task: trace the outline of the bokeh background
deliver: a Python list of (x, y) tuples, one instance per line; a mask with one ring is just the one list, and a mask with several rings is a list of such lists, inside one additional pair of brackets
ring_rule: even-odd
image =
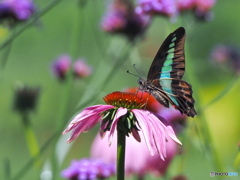
[[(100, 23), (109, 1), (66, 1), (62, 0), (55, 3), (52, 8), (26, 28), (26, 23), (21, 23), (13, 30), (9, 30), (4, 27), (0, 29), (0, 41), (2, 45), (11, 38), (10, 43), (0, 49), (1, 62), (0, 86), (0, 179), (42, 179), (46, 178), (42, 173), (51, 166), (51, 162), (55, 161), (58, 165), (52, 168), (55, 174), (55, 179), (61, 179), (60, 172), (69, 165), (72, 159), (78, 159), (89, 156), (89, 150), (93, 139), (98, 129), (98, 127), (82, 135), (74, 142), (70, 144), (65, 143), (69, 135), (60, 135), (74, 114), (87, 106), (104, 103), (102, 97), (111, 92), (122, 90), (129, 87), (137, 86), (137, 78), (126, 73), (127, 69), (136, 74), (132, 65), (135, 64), (142, 76), (146, 77), (148, 69), (159, 47), (168, 34), (181, 26), (185, 27), (187, 36), (185, 48), (186, 54), (186, 72), (184, 77), (193, 87), (193, 95), (196, 101), (196, 108), (199, 115), (194, 118), (189, 118), (187, 127), (179, 137), (183, 144), (183, 154), (175, 157), (169, 168), (170, 177), (180, 172), (185, 175), (191, 180), (212, 179), (209, 175), (211, 171), (239, 172), (239, 163), (235, 163), (239, 151), (240, 129), (239, 93), (240, 83), (239, 78), (228, 63), (220, 66), (213, 61), (210, 55), (213, 48), (219, 44), (231, 44), (240, 49), (240, 26), (239, 22), (240, 0), (218, 0), (212, 10), (214, 16), (212, 20), (207, 22), (197, 20), (189, 14), (182, 15), (173, 23), (168, 18), (161, 16), (155, 17), (144, 37), (132, 46), (125, 37), (107, 34), (101, 30)], [(22, 119), (19, 113), (13, 110), (14, 104), (14, 95), (16, 87), (23, 84), (32, 87), (40, 87), (40, 92), (36, 109), (28, 115), (37, 140), (40, 147), (45, 147), (41, 153), (40, 159), (44, 162), (39, 172), (31, 162), (31, 158), (24, 134)], [(61, 54), (68, 54), (74, 60), (82, 57), (93, 69), (92, 76), (80, 79), (68, 78), (61, 82), (51, 74), (51, 63)], [(212, 138), (208, 143), (215, 148), (214, 154), (218, 157), (218, 163), (211, 156), (211, 149), (205, 148), (202, 139), (196, 131), (195, 126), (200, 125), (204, 129), (208, 129)], [(35, 3), (40, 11), (49, 6), (50, 2), (46, 0), (35, 0)], [(150, 174), (148, 179), (155, 179)], [(22, 32), (15, 37), (13, 36), (20, 31)], [(240, 177), (231, 177), (232, 180)], [(204, 134), (203, 130), (200, 134)]]

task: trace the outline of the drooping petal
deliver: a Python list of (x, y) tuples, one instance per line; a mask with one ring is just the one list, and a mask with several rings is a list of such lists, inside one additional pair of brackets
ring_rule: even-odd
[(99, 114), (104, 111), (108, 109), (110, 109), (114, 107), (115, 106), (107, 105), (94, 105), (96, 106), (91, 106), (86, 108), (80, 113), (76, 116), (74, 118), (70, 123), (68, 127), (63, 131), (63, 135), (64, 134), (70, 131), (74, 128), (82, 121), (87, 119), (92, 116), (96, 114)]
[(161, 120), (157, 119), (159, 121), (155, 121), (157, 117), (152, 114), (151, 113), (148, 117), (150, 120), (150, 124), (153, 128), (152, 127), (153, 135), (153, 139), (158, 152), (163, 160), (166, 156), (166, 142), (167, 136), (165, 132), (164, 126), (161, 126), (163, 125), (158, 122)]
[(177, 138), (171, 126), (167, 126), (163, 123), (162, 123), (160, 119), (153, 114), (148, 111), (142, 110), (133, 109), (132, 111), (135, 115), (138, 121), (141, 130), (145, 139), (145, 141), (150, 152), (152, 156), (153, 155), (157, 152), (159, 153), (160, 157), (164, 160), (166, 156), (166, 141), (169, 137), (179, 144), (181, 144), (181, 143)]
[(94, 126), (101, 120), (101, 116), (100, 113), (113, 107), (115, 106), (107, 105), (95, 105), (97, 106), (92, 106), (85, 109), (73, 119), (65, 131), (63, 131), (63, 135), (64, 134), (72, 130), (73, 130), (71, 135), (69, 139), (68, 138), (68, 142), (70, 142), (77, 138), (82, 132), (85, 132), (92, 128)]
[(154, 153), (153, 144), (151, 136), (151, 131), (149, 127), (148, 122), (147, 124), (145, 120), (146, 116), (145, 114), (145, 116), (141, 114), (139, 110), (135, 109), (132, 110), (132, 111), (136, 117), (140, 126), (140, 128), (144, 137), (146, 143), (151, 155), (152, 155), (156, 154)]

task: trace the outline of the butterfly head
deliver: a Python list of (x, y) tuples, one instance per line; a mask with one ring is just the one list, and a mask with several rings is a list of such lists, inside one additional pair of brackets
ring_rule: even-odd
[(146, 91), (144, 92), (148, 91), (148, 90), (147, 86), (148, 88), (147, 80), (142, 78), (141, 78), (138, 79), (139, 89), (141, 91)]

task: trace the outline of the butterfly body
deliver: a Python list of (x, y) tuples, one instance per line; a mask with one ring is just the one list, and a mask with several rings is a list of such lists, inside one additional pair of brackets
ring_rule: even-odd
[(184, 43), (185, 39), (185, 32), (184, 28), (180, 27), (168, 36), (160, 48), (155, 57), (149, 70), (147, 79), (139, 78), (138, 82), (140, 91), (144, 91), (149, 93), (153, 95), (157, 101), (167, 108), (170, 104), (181, 112), (189, 116), (193, 117), (197, 114), (194, 108), (194, 100), (192, 96), (192, 89), (191, 85), (181, 79), (185, 70)]
[(165, 96), (162, 92), (161, 94), (161, 90), (154, 85), (154, 83), (148, 80), (141, 78), (139, 78), (138, 82), (139, 86), (139, 90), (142, 91), (147, 92), (153, 95), (160, 103), (166, 107), (170, 107), (169, 106), (168, 100), (163, 96)]

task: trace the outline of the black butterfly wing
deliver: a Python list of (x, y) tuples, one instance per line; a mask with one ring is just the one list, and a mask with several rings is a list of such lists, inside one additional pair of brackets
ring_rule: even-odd
[(182, 26), (172, 33), (167, 37), (158, 51), (153, 61), (148, 73), (147, 79), (151, 81), (152, 80), (159, 79), (160, 77), (171, 78), (181, 79), (184, 73), (185, 69), (184, 45), (185, 39), (185, 30)]
[(149, 71), (147, 79), (156, 89), (152, 93), (155, 98), (163, 105), (167, 107), (169, 103), (171, 104), (182, 113), (184, 113), (189, 116), (193, 117), (197, 114), (194, 108), (194, 100), (192, 97), (192, 90), (191, 85), (181, 79), (184, 74), (185, 68), (184, 44), (185, 42), (185, 30), (182, 26), (168, 36), (161, 46), (154, 59)]

